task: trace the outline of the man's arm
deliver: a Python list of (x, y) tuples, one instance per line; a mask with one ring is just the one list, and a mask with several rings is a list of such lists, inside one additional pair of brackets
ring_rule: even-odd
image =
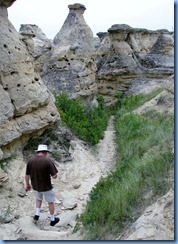
[(25, 175), (26, 187), (25, 189), (27, 190), (31, 190), (30, 179), (30, 175)]
[(54, 180), (55, 179), (57, 178), (57, 172), (55, 175), (51, 176)]

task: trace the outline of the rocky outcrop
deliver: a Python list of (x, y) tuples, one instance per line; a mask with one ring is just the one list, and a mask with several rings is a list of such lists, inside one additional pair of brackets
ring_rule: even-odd
[[(0, 93), (2, 101), (0, 107), (0, 159), (11, 155), (9, 145), (21, 138), (21, 142), (23, 137), (27, 139), (30, 134), (36, 133), (50, 124), (56, 121), (58, 117), (58, 113), (55, 107), (51, 94), (41, 79), (40, 75), (35, 70), (33, 58), (29, 52), (24, 36), (20, 35), (8, 19), (7, 8), (14, 1), (1, 1), (0, 4), (0, 54), (1, 58), (0, 65)], [(30, 43), (32, 43), (32, 39)]]
[(121, 94), (125, 94), (143, 92), (146, 86), (148, 87), (157, 84), (158, 87), (162, 85), (166, 80), (166, 78), (174, 73), (174, 43), (173, 34), (165, 30), (152, 31), (145, 29), (133, 28), (124, 24), (122, 25), (114, 25), (109, 29), (107, 33), (98, 33), (101, 43), (96, 52), (97, 56), (96, 61), (98, 70), (96, 79), (98, 86), (98, 92), (105, 97), (105, 101), (109, 104), (114, 102), (114, 96), (116, 92), (120, 92)]
[(131, 241), (138, 240), (158, 240), (163, 241), (174, 240), (174, 193), (173, 189), (170, 189), (169, 192), (162, 197), (160, 198), (153, 204), (147, 208), (145, 210), (142, 216), (141, 215), (134, 224), (124, 232), (123, 232), (121, 236), (116, 239), (117, 240), (133, 240)]
[(53, 41), (53, 46), (51, 51), (51, 55), (50, 59), (46, 62), (45, 67), (42, 73), (42, 78), (49, 89), (54, 90), (59, 93), (64, 92), (68, 94), (72, 98), (81, 97), (79, 98), (84, 98), (85, 101), (88, 100), (92, 101), (97, 91), (97, 86), (95, 82), (96, 65), (95, 62), (95, 50), (93, 42), (93, 34), (91, 30), (85, 21), (83, 16), (85, 9), (86, 9), (84, 5), (75, 3), (77, 4), (67, 6), (69, 7), (69, 13), (60, 31), (58, 32)]
[(172, 114), (174, 114), (174, 76), (171, 76), (165, 83), (162, 87), (163, 89), (158, 95), (135, 110), (135, 112), (140, 114), (141, 113), (151, 111), (155, 111), (159, 113)]
[(2, 187), (4, 183), (8, 180), (8, 176), (7, 173), (5, 173), (1, 168), (0, 171), (0, 187)]
[(35, 67), (35, 71), (38, 72), (42, 72), (44, 64), (48, 59), (50, 56), (50, 51), (52, 47), (52, 40), (49, 40), (42, 31), (37, 25), (27, 24), (22, 24), (20, 28), (19, 32), (23, 37), (23, 41), (25, 42), (28, 49), (34, 59)]
[[(45, 37), (44, 33), (35, 25), (22, 25), (21, 34), (27, 36), (27, 31), (29, 37), (27, 46), (35, 60), (35, 69), (40, 72), (43, 80), (50, 90), (54, 90), (58, 93), (65, 92), (72, 98), (80, 97), (86, 104), (90, 104), (95, 99), (95, 94), (99, 94), (103, 96), (106, 104), (110, 105), (115, 102), (115, 93), (118, 92), (125, 95), (142, 92), (150, 92), (150, 88), (161, 87), (166, 81), (167, 77), (174, 73), (174, 44), (173, 33), (163, 29), (155, 31), (139, 28), (133, 28), (125, 24), (119, 25), (114, 25), (106, 32), (98, 32), (98, 38), (94, 38), (90, 29), (83, 18), (83, 14), (86, 8), (81, 4), (69, 5), (69, 13), (61, 29), (54, 38), (53, 43)], [(33, 35), (34, 45), (32, 49), (31, 39)]]

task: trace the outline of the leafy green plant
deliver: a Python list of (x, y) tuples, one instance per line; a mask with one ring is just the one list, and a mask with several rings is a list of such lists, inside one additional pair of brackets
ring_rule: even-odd
[(84, 104), (83, 105), (79, 99), (77, 99), (73, 100), (68, 98), (67, 94), (62, 93), (64, 94), (56, 95), (55, 96), (55, 102), (56, 106), (58, 109), (62, 120), (64, 124), (65, 124), (78, 136), (82, 139), (89, 143), (90, 145), (94, 145), (99, 142), (99, 140), (103, 138), (103, 135), (105, 130), (107, 126), (107, 122), (109, 117), (108, 113), (104, 106), (104, 102), (102, 98), (103, 97), (98, 97), (98, 102), (99, 104), (97, 108), (91, 108), (88, 112)]
[(15, 159), (16, 155), (15, 154), (7, 158), (0, 160), (0, 169), (5, 170), (3, 171), (7, 172), (7, 170), (9, 162), (13, 159)]

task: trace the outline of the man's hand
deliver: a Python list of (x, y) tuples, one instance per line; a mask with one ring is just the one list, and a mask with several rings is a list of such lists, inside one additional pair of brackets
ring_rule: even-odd
[(31, 186), (29, 183), (28, 186), (27, 184), (25, 190), (28, 191), (30, 191), (32, 187)]

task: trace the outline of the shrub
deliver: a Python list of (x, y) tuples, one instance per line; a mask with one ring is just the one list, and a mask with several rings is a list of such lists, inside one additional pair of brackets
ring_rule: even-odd
[(66, 124), (73, 132), (83, 140), (84, 140), (90, 144), (90, 145), (94, 145), (99, 142), (99, 140), (103, 138), (104, 131), (106, 130), (107, 124), (107, 123), (109, 116), (103, 104), (103, 99), (99, 96), (98, 101), (99, 104), (97, 108), (91, 108), (88, 112), (84, 104), (83, 105), (79, 99), (72, 100), (68, 98), (67, 94), (62, 93), (64, 94), (56, 95), (55, 96), (55, 102), (56, 106), (58, 109), (61, 116), (62, 122)]

